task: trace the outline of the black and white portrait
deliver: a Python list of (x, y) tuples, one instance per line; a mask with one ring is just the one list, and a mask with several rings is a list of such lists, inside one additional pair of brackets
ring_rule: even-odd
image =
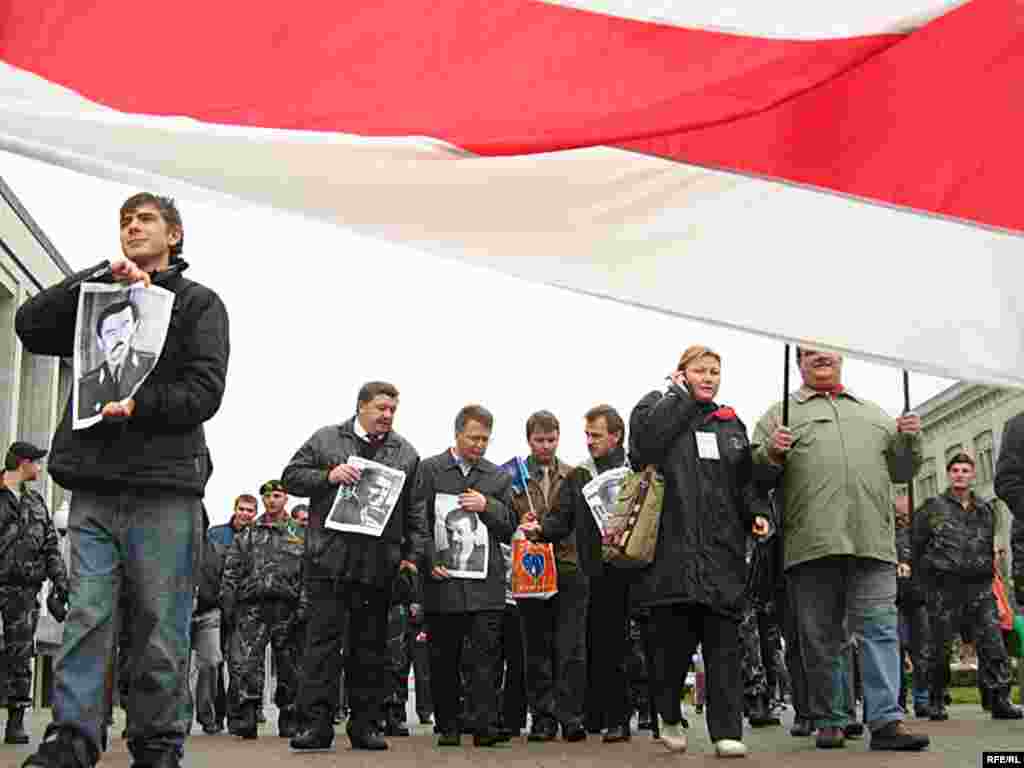
[(444, 566), (452, 578), (485, 579), (487, 574), (490, 541), (487, 528), (480, 520), (476, 513), (458, 507), (458, 497), (450, 494), (435, 494), (435, 540), (440, 564)]
[(74, 367), (74, 429), (86, 428), (101, 420), (101, 411), (106, 404), (132, 397), (155, 366), (165, 342), (175, 295), (159, 287), (127, 286), (92, 283), (85, 283), (81, 288), (77, 313)]
[(598, 528), (602, 535), (606, 532), (607, 519), (616, 505), (620, 488), (628, 471), (626, 467), (609, 470), (600, 474), (583, 487), (583, 495), (591, 510)]
[(400, 497), (405, 480), (405, 472), (353, 455), (347, 462), (361, 470), (360, 480), (352, 486), (340, 486), (334, 503), (325, 523), (326, 527), (338, 530), (380, 536), (385, 527)]

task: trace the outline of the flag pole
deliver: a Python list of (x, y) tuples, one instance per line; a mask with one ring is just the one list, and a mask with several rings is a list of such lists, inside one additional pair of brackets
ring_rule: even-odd
[(788, 427), (789, 419), (789, 399), (790, 377), (790, 343), (784, 344), (784, 366), (783, 385), (782, 408), (782, 426)]
[[(909, 371), (904, 368), (902, 372), (904, 403), (904, 414), (910, 413), (911, 408), (910, 392), (909, 381)], [(908, 510), (910, 514), (914, 514), (914, 480), (912, 476), (907, 483)]]

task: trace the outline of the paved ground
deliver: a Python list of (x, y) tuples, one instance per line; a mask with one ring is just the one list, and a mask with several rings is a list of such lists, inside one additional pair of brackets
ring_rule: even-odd
[[(715, 759), (702, 718), (696, 718), (689, 709), (691, 750), (684, 755), (670, 755), (642, 731), (628, 744), (602, 745), (598, 736), (581, 743), (528, 744), (524, 738), (496, 749), (474, 749), (471, 737), (464, 737), (462, 748), (437, 749), (429, 726), (416, 726), (412, 738), (392, 739), (389, 752), (369, 753), (349, 750), (343, 727), (339, 727), (335, 752), (296, 756), (288, 750), (287, 741), (276, 736), (276, 713), (270, 708), (258, 741), (243, 741), (227, 735), (205, 736), (198, 727), (187, 744), (186, 768), (332, 768), (340, 765), (349, 768), (395, 768), (443, 766), (461, 767), (553, 768), (580, 764), (612, 768), (632, 765), (662, 767), (711, 764)], [(929, 768), (937, 766), (979, 766), (982, 750), (1013, 749), (1024, 750), (1024, 721), (993, 721), (975, 705), (953, 706), (949, 722), (910, 721), (913, 726), (930, 734), (934, 744), (928, 752), (908, 755), (869, 751), (866, 741), (850, 741), (845, 749), (827, 752), (815, 750), (812, 739), (795, 739), (780, 727), (748, 731), (744, 738), (752, 753), (738, 765), (780, 768), (841, 763), (844, 767), (907, 766)], [(43, 710), (32, 717), (33, 743), (26, 747), (0, 746), (0, 768), (16, 768), (33, 749), (49, 720), (49, 710)], [(129, 768), (130, 757), (119, 734), (124, 722), (119, 716), (110, 750), (101, 761), (102, 768)]]

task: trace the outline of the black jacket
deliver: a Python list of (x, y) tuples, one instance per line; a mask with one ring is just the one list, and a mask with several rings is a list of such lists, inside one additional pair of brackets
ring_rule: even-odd
[[(1015, 518), (1012, 524), (1011, 531), (1012, 574), (1015, 584), (1015, 589), (1019, 595), (1024, 595), (1024, 518)], [(1024, 611), (1024, 604), (1018, 604), (1018, 611)]]
[(286, 514), (280, 521), (271, 524), (262, 518), (240, 530), (226, 554), (221, 583), (221, 606), (229, 616), (242, 603), (269, 600), (293, 601), (297, 607), (302, 587), (304, 542), (301, 529)]
[[(421, 569), (424, 575), (424, 608), (428, 614), (473, 612), (485, 610), (504, 610), (506, 575), (500, 544), (509, 542), (518, 525), (512, 506), (511, 477), (487, 460), (482, 460), (472, 468), (468, 476), (463, 475), (450, 450), (421, 461), (415, 487), (414, 504), (418, 515), (425, 516), (430, 534)], [(478, 519), (488, 530), (489, 548), (486, 578), (481, 580), (461, 579), (436, 580), (431, 575), (434, 565), (445, 565), (438, 554), (433, 533), (436, 525), (435, 494), (440, 493), (457, 495), (472, 489), (487, 497), (487, 506)]]
[(1004, 427), (995, 473), (994, 486), (996, 495), (1006, 503), (1015, 519), (1024, 522), (1024, 412), (1008, 420)]
[(68, 576), (59, 549), (59, 539), (43, 499), (37, 492), (25, 488), (19, 501), (11, 491), (4, 487), (0, 487), (0, 586), (23, 586), (39, 588), (46, 579), (51, 580), (57, 590), (66, 595), (68, 591)]
[[(712, 417), (716, 405), (695, 402), (684, 389), (673, 384), (666, 393), (652, 391), (639, 402), (631, 416), (631, 432), (635, 455), (630, 457), (641, 466), (655, 464), (665, 477), (665, 493), (655, 559), (631, 589), (631, 601), (637, 608), (679, 603), (703, 605), (722, 615), (738, 618), (745, 606), (744, 591), (747, 579), (746, 544), (752, 523), (755, 492), (751, 451), (745, 426), (733, 415), (728, 419)], [(713, 433), (721, 460), (699, 458), (696, 432)]]
[(932, 498), (914, 515), (912, 537), (914, 561), (922, 571), (923, 583), (934, 578), (953, 577), (968, 582), (990, 582), (994, 576), (994, 541), (996, 514), (991, 504), (975, 496), (973, 509), (965, 510), (957, 499), (948, 492)]
[[(229, 354), (228, 315), (217, 293), (182, 276), (188, 264), (175, 258), (169, 270), (154, 274), (152, 283), (176, 294), (164, 349), (152, 373), (135, 394), (135, 415), (121, 422), (102, 422), (84, 430), (72, 431), (71, 397), (53, 440), (48, 468), (55, 481), (65, 488), (110, 492), (128, 487), (161, 488), (202, 497), (208, 473), (208, 454), (203, 426), (219, 409), (224, 391)], [(16, 317), (16, 332), (27, 350), (35, 354), (70, 357), (73, 353), (76, 314), (80, 283), (98, 268), (93, 266), (41, 292), (20, 307)]]
[[(603, 572), (601, 535), (589, 506), (583, 495), (583, 487), (594, 478), (586, 464), (581, 464), (574, 469), (560, 486), (557, 499), (542, 521), (542, 538), (556, 544), (575, 532), (579, 569), (589, 577), (599, 577)], [(594, 462), (599, 474), (626, 465), (625, 449), (621, 446)], [(627, 573), (620, 568), (621, 573)]]
[(401, 560), (418, 561), (428, 534), (422, 512), (414, 508), (411, 502), (419, 457), (413, 446), (395, 431), (389, 433), (372, 460), (405, 472), (406, 477), (401, 496), (387, 524), (379, 537), (327, 529), (324, 524), (334, 503), (339, 486), (329, 483), (327, 478), (332, 468), (347, 462), (350, 457), (358, 455), (367, 444), (354, 433), (354, 418), (340, 424), (321, 428), (298, 450), (282, 473), (282, 481), (290, 494), (310, 498), (310, 512), (306, 535), (307, 574), (309, 579), (355, 582), (390, 591)]
[(224, 566), (228, 547), (221, 544), (207, 532), (202, 541), (203, 550), (199, 562), (196, 580), (197, 602), (196, 613), (204, 613), (213, 609), (220, 607), (220, 593)]

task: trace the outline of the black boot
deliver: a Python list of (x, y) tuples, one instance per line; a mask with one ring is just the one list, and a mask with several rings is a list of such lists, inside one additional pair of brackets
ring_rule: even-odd
[(392, 707), (388, 709), (384, 733), (386, 736), (399, 737), (406, 737), (410, 736), (410, 731), (405, 721), (405, 711), (404, 707)]
[(4, 741), (7, 744), (27, 744), (30, 740), (29, 736), (24, 727), (24, 721), (25, 707), (10, 707), (8, 713)]
[(982, 709), (989, 712), (993, 711), (993, 693), (991, 689), (979, 685), (978, 687)]
[(258, 704), (255, 702), (245, 702), (240, 707), (240, 715), (238, 724), (235, 733), (244, 739), (250, 740), (258, 738), (258, 729), (257, 714)]
[(949, 717), (946, 707), (945, 698), (945, 691), (933, 689), (930, 695), (930, 712), (929, 719), (933, 721), (947, 721)]
[(1024, 715), (1020, 708), (1016, 707), (1011, 701), (1008, 688), (1005, 690), (992, 691), (991, 704), (991, 713), (992, 719), (1009, 720), (1014, 720), (1021, 719)]
[(309, 727), (301, 728), (297, 734), (290, 739), (289, 745), (291, 749), (297, 752), (321, 752), (331, 750), (335, 734), (334, 730), (333, 715), (325, 712), (315, 713)]
[(294, 707), (284, 707), (279, 710), (278, 723), (278, 733), (281, 738), (290, 738), (296, 735), (298, 728), (298, 719)]
[(770, 709), (766, 696), (749, 697), (748, 704), (748, 719), (751, 726), (756, 728), (759, 727), (779, 725), (781, 721)]
[(388, 750), (388, 745), (380, 733), (375, 722), (354, 723), (351, 719), (345, 728), (353, 749), (372, 750)]

